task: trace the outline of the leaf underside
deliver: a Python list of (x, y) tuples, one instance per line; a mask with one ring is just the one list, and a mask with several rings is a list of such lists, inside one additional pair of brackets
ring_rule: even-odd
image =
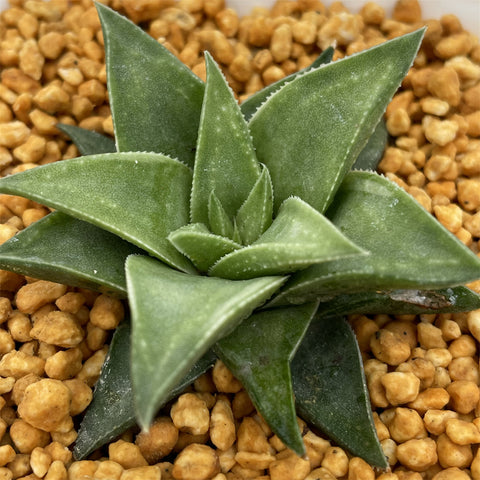
[(297, 421), (291, 377), (289, 364), (300, 342), (317, 307), (317, 303), (256, 313), (242, 323), (228, 336), (216, 343), (215, 352), (232, 372), (242, 383), (260, 414), (284, 444), (300, 456), (306, 453)]
[(327, 300), (322, 301), (319, 311), (323, 315), (334, 316), (354, 314), (387, 314), (396, 315), (407, 314), (412, 315), (447, 313), (459, 313), (480, 309), (480, 295), (465, 287), (456, 287), (438, 290), (395, 290), (388, 292), (367, 292), (339, 295)]
[(312, 322), (292, 362), (291, 367), (298, 415), (320, 430), (355, 456), (359, 456), (372, 465), (385, 469), (388, 465), (376, 433), (360, 354), (354, 333), (346, 321), (341, 318), (328, 318), (317, 315)]
[(66, 124), (56, 124), (57, 128), (69, 136), (71, 140), (75, 143), (81, 155), (89, 155), (105, 153), (112, 153), (116, 152), (116, 148), (114, 140), (102, 134), (79, 127)]
[(283, 277), (265, 277), (242, 281), (235, 281), (181, 273), (170, 268), (151, 258), (144, 256), (132, 256), (127, 259), (126, 266), (128, 292), (133, 324), (132, 345), (132, 372), (138, 421), (143, 428), (147, 428), (167, 393), (186, 373), (192, 364), (198, 360), (221, 337), (229, 333), (256, 308), (263, 304), (284, 282)]
[[(83, 419), (79, 430), (73, 453), (77, 460), (82, 460), (98, 448), (112, 440), (136, 423), (133, 393), (130, 372), (131, 363), (130, 356), (130, 347), (131, 329), (129, 321), (125, 320), (116, 329), (110, 344), (109, 352), (103, 366), (100, 377), (95, 387), (93, 401), (89, 406)], [(165, 403), (173, 399), (197, 378), (215, 364), (216, 357), (210, 350), (195, 364), (186, 375), (167, 395)]]
[(142, 250), (112, 234), (91, 224), (79, 220), (57, 211), (50, 214), (21, 231), (15, 236), (0, 246), (0, 268), (37, 278), (113, 294), (119, 296), (126, 297), (126, 283), (124, 269), (125, 260), (129, 255), (144, 253)]

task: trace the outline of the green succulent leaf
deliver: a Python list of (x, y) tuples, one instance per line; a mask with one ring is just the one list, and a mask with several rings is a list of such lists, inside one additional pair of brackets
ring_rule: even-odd
[(56, 124), (57, 128), (70, 137), (82, 155), (88, 155), (106, 153), (112, 153), (116, 152), (115, 142), (111, 138), (94, 131), (89, 130), (75, 126), (66, 124)]
[(382, 158), (389, 136), (385, 121), (383, 118), (376, 127), (372, 135), (369, 139), (366, 145), (357, 158), (352, 168), (359, 170), (376, 170), (379, 162)]
[(244, 116), (247, 121), (253, 116), (256, 111), (267, 99), (273, 93), (286, 83), (292, 81), (300, 75), (320, 66), (332, 61), (334, 53), (334, 48), (330, 46), (322, 52), (314, 61), (311, 65), (297, 72), (291, 74), (271, 84), (249, 96), (241, 105), (241, 109)]
[(273, 189), (268, 169), (264, 167), (262, 173), (244, 203), (237, 212), (236, 219), (236, 224), (243, 244), (248, 245), (256, 241), (268, 228), (272, 224), (273, 206)]
[(126, 296), (126, 283), (124, 269), (125, 259), (131, 254), (145, 253), (133, 245), (106, 231), (86, 222), (81, 221), (57, 211), (50, 214), (21, 231), (0, 246), (0, 268), (37, 278), (109, 293), (124, 297)]
[(224, 209), (221, 202), (216, 195), (214, 191), (212, 191), (209, 198), (208, 207), (208, 220), (210, 229), (214, 234), (233, 239), (234, 231), (234, 227), (232, 221)]
[(317, 308), (318, 303), (304, 305), (255, 313), (242, 323), (228, 336), (216, 343), (215, 351), (220, 358), (245, 387), (256, 408), (274, 432), (286, 446), (299, 455), (304, 455), (305, 449), (297, 422), (290, 368), (290, 362), (294, 355)]
[(204, 89), (204, 83), (196, 76), (179, 60), (157, 41), (124, 17), (98, 2), (96, 6), (101, 21), (105, 43), (105, 51), (109, 97), (118, 151), (147, 151), (165, 154), (178, 159), (193, 167), (198, 128)]
[(293, 383), (298, 414), (305, 420), (323, 432), (354, 455), (362, 458), (372, 465), (385, 469), (388, 464), (377, 436), (372, 416), (371, 406), (362, 365), (362, 360), (354, 333), (346, 321), (341, 318), (328, 318), (317, 315), (312, 322), (291, 364)]
[(186, 274), (176, 271), (151, 258), (144, 256), (132, 256), (127, 259), (126, 268), (129, 301), (132, 314), (132, 374), (138, 422), (144, 429), (148, 427), (159, 406), (163, 403), (169, 391), (205, 353), (213, 344), (232, 330), (256, 308), (265, 302), (284, 282), (283, 277), (265, 277), (243, 281), (236, 281)]
[(207, 74), (207, 79), (200, 123), (193, 179), (191, 199), (191, 222), (208, 224), (208, 205), (211, 192), (215, 193), (229, 218), (233, 219), (237, 211), (244, 202), (261, 173), (254, 151), (247, 125), (232, 92), (219, 68), (207, 51), (205, 55)]
[(236, 250), (220, 259), (209, 271), (210, 275), (226, 278), (237, 279), (253, 278), (264, 275), (287, 274), (297, 270), (306, 268), (310, 265), (321, 262), (327, 262), (340, 257), (347, 257), (366, 254), (334, 227), (332, 223), (310, 206), (298, 198), (292, 196), (283, 203), (276, 218), (271, 225), (259, 239), (251, 245), (242, 249)]
[(0, 192), (24, 196), (64, 212), (79, 219), (92, 223), (115, 234), (141, 248), (170, 265), (181, 270), (195, 272), (189, 261), (174, 248), (167, 239), (169, 233), (188, 223), (189, 209), (188, 201), (191, 182), (191, 170), (183, 164), (163, 155), (151, 153), (112, 153), (84, 157), (50, 164), (0, 179)]
[(204, 224), (189, 224), (171, 233), (168, 238), (175, 247), (180, 252), (190, 259), (197, 269), (202, 273), (206, 273), (213, 264), (223, 256), (243, 246), (229, 239), (219, 235), (215, 235), (210, 232)]
[(395, 290), (387, 292), (367, 292), (339, 295), (330, 300), (322, 301), (319, 312), (323, 315), (335, 316), (353, 314), (391, 314), (395, 315), (406, 314), (413, 314), (418, 315), (423, 314), (456, 313), (471, 311), (480, 308), (480, 295), (465, 287), (460, 286), (446, 289), (434, 290)]
[(394, 183), (375, 173), (356, 171), (347, 175), (327, 215), (340, 231), (362, 248), (373, 253), (370, 255), (316, 265), (293, 275), (274, 303), (279, 306), (284, 301), (296, 303), (320, 297), (351, 293), (405, 289), (437, 289), (461, 285), (480, 277), (480, 259), (447, 230), (408, 194)]
[[(73, 452), (77, 460), (83, 459), (98, 448), (114, 439), (136, 424), (133, 392), (130, 371), (130, 345), (131, 333), (130, 322), (125, 320), (116, 329), (112, 339), (107, 357), (103, 366), (99, 380), (96, 384), (92, 402), (89, 406), (82, 421), (75, 444)], [(197, 378), (214, 365), (216, 358), (212, 351), (208, 351), (190, 370), (186, 375), (168, 394), (165, 403), (173, 399)]]
[(256, 111), (249, 124), (258, 160), (269, 168), (275, 195), (275, 210), (291, 195), (298, 196), (322, 213), (326, 210), (343, 178), (350, 169), (377, 125), (386, 107), (411, 65), (421, 42), (424, 30), (420, 30), (389, 41), (365, 51), (310, 71), (287, 83), (275, 93)]

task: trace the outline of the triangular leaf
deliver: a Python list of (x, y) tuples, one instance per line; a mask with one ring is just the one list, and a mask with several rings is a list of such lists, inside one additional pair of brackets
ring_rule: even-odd
[[(98, 448), (114, 439), (136, 423), (133, 395), (130, 373), (130, 325), (129, 321), (124, 321), (116, 329), (99, 379), (95, 386), (93, 399), (86, 412), (81, 424), (75, 444), (73, 453), (77, 460), (83, 459)], [(197, 362), (180, 382), (168, 394), (165, 403), (177, 396), (197, 378), (215, 364), (216, 356), (210, 350)]]
[(388, 464), (377, 436), (372, 416), (371, 406), (362, 365), (361, 355), (353, 332), (347, 322), (340, 318), (323, 318), (317, 315), (311, 324), (292, 362), (291, 368), (297, 409), (301, 418), (318, 428), (341, 446), (347, 449), (352, 455), (361, 457), (372, 465), (386, 469)]
[(465, 287), (461, 286), (452, 288), (437, 290), (395, 290), (387, 292), (368, 292), (340, 295), (321, 303), (320, 311), (322, 315), (335, 316), (353, 314), (391, 314), (395, 315), (408, 314), (413, 314), (417, 315), (424, 314), (453, 313), (472, 311), (480, 308), (480, 295)]
[(188, 223), (188, 200), (191, 182), (191, 170), (183, 164), (164, 155), (149, 153), (109, 153), (111, 154), (94, 155), (53, 163), (0, 179), (0, 191), (26, 197), (62, 211), (77, 218), (90, 222), (115, 234), (136, 245), (174, 267), (187, 271), (195, 271), (188, 260), (175, 249), (166, 238), (169, 233)]
[(285, 199), (292, 195), (298, 196), (322, 213), (330, 203), (344, 176), (350, 169), (377, 125), (387, 105), (413, 62), (423, 35), (423, 29), (389, 41), (365, 51), (320, 67), (296, 78), (271, 96), (256, 112), (249, 124), (258, 159), (268, 167), (274, 188), (275, 211)]
[(212, 232), (212, 233), (231, 239), (233, 238), (233, 231), (234, 229), (232, 221), (224, 209), (221, 202), (216, 195), (214, 191), (212, 191), (209, 198), (208, 205), (208, 223)]
[(283, 203), (275, 220), (262, 236), (250, 246), (235, 251), (221, 258), (210, 270), (211, 275), (226, 278), (239, 279), (252, 278), (263, 275), (286, 274), (320, 262), (327, 262), (340, 257), (357, 255), (365, 253), (334, 227), (332, 223), (306, 203), (295, 197), (288, 199)]
[(116, 151), (115, 142), (111, 138), (93, 131), (67, 124), (56, 124), (57, 128), (66, 134), (67, 134), (77, 147), (79, 151), (82, 155), (88, 155), (106, 153), (112, 153)]
[(229, 239), (222, 236), (212, 234), (203, 224), (189, 224), (171, 233), (168, 238), (175, 248), (190, 259), (197, 269), (201, 272), (207, 272), (210, 267), (221, 257), (237, 249), (241, 248), (241, 245)]
[(205, 57), (207, 69), (207, 80), (199, 130), (192, 189), (191, 202), (191, 222), (208, 224), (208, 203), (212, 190), (219, 199), (229, 218), (233, 219), (238, 209), (245, 200), (260, 174), (260, 167), (256, 158), (247, 125), (232, 92), (219, 68), (207, 51)]
[(78, 220), (58, 211), (50, 214), (21, 231), (0, 246), (0, 268), (41, 279), (49, 280), (64, 284), (126, 296), (126, 283), (124, 269), (124, 264), (128, 255), (144, 253), (143, 251), (113, 234), (86, 222)]
[(368, 256), (352, 258), (347, 261), (341, 260), (313, 266), (292, 276), (284, 290), (274, 302), (279, 305), (285, 299), (294, 303), (324, 296), (373, 290), (422, 289), (436, 289), (465, 284), (480, 277), (480, 259), (447, 230), (409, 195), (394, 183), (373, 172), (350, 172), (345, 179), (327, 215), (344, 234), (362, 248), (372, 253)]
[(286, 83), (293, 80), (298, 76), (320, 66), (320, 65), (328, 63), (332, 61), (334, 53), (334, 48), (330, 46), (319, 55), (310, 66), (299, 71), (293, 73), (267, 86), (255, 93), (249, 96), (241, 105), (242, 112), (247, 121), (251, 118), (258, 108), (266, 101), (268, 97)]
[(127, 284), (133, 324), (132, 345), (132, 373), (138, 422), (143, 428), (147, 428), (160, 405), (164, 402), (167, 393), (186, 373), (197, 360), (219, 339), (229, 333), (257, 307), (264, 303), (283, 283), (283, 277), (266, 277), (244, 281), (235, 281), (185, 274), (176, 271), (147, 256), (131, 256), (126, 261)]
[(228, 336), (216, 343), (215, 352), (232, 372), (241, 382), (259, 412), (274, 432), (286, 446), (299, 455), (303, 455), (305, 450), (296, 416), (290, 369), (290, 361), (295, 353), (316, 310), (318, 303), (260, 312), (253, 315), (242, 323)]
[(100, 3), (96, 3), (103, 30), (107, 70), (108, 90), (118, 151), (147, 151), (167, 154), (184, 162), (193, 168), (193, 164), (204, 86), (203, 82), (162, 45), (156, 40), (124, 17)]
[(256, 241), (272, 223), (273, 207), (273, 189), (268, 169), (264, 167), (262, 173), (246, 200), (237, 213), (236, 218), (236, 222), (243, 244), (248, 245)]

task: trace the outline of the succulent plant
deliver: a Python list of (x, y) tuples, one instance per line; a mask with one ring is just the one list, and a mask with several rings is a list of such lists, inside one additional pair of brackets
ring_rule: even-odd
[(385, 134), (381, 119), (385, 109), (411, 65), (422, 40), (423, 29), (389, 41), (360, 53), (332, 63), (332, 49), (327, 49), (311, 67), (265, 88), (239, 105), (214, 59), (205, 51), (207, 79), (204, 83), (154, 39), (111, 9), (97, 5), (104, 35), (110, 101), (116, 141), (66, 124), (59, 127), (73, 139), (84, 156), (36, 168), (0, 179), (0, 192), (27, 197), (56, 210), (0, 246), (0, 267), (35, 277), (108, 292), (128, 299), (132, 319), (117, 328), (91, 405), (83, 421), (74, 453), (80, 459), (136, 422), (145, 430), (161, 407), (220, 358), (242, 383), (273, 432), (298, 455), (305, 452), (296, 413), (339, 443), (376, 466), (388, 466), (376, 436), (358, 346), (344, 315), (355, 313), (409, 313), (466, 311), (480, 306), (479, 296), (462, 285), (480, 277), (480, 260), (399, 187), (373, 171), (384, 146)]

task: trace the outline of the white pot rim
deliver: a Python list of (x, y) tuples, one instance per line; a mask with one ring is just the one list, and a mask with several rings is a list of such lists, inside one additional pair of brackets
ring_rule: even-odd
[[(455, 14), (461, 21), (464, 28), (480, 38), (480, 0), (457, 0), (453, 4), (451, 0), (419, 0), (421, 5), (424, 19), (438, 19), (443, 15), (451, 13)], [(271, 7), (275, 2), (275, 0), (226, 0), (227, 6), (233, 8), (241, 15), (245, 15), (249, 13), (254, 6), (264, 6)], [(370, 0), (343, 0), (343, 4), (353, 12), (358, 12), (363, 5)], [(386, 11), (389, 17), (395, 4), (395, 0), (376, 0), (375, 3), (382, 6)], [(5, 10), (9, 5), (8, 0), (0, 0), (0, 11)], [(326, 5), (330, 4), (335, 0), (321, 0)]]
[[(454, 2), (450, 0), (419, 0), (422, 8), (422, 12), (424, 20), (431, 19), (437, 19), (446, 14), (455, 14), (461, 21), (464, 28), (477, 36), (480, 36), (480, 0), (458, 0)], [(276, 0), (226, 0), (227, 5), (235, 9), (239, 14), (244, 15), (248, 14), (254, 6), (270, 6), (274, 4)], [(347, 8), (353, 12), (358, 12), (365, 3), (371, 0), (343, 0), (342, 2)], [(396, 2), (395, 0), (374, 0), (374, 3), (380, 5), (385, 9), (388, 16), (392, 14), (393, 8)], [(335, 0), (322, 0), (322, 3), (327, 6)]]

